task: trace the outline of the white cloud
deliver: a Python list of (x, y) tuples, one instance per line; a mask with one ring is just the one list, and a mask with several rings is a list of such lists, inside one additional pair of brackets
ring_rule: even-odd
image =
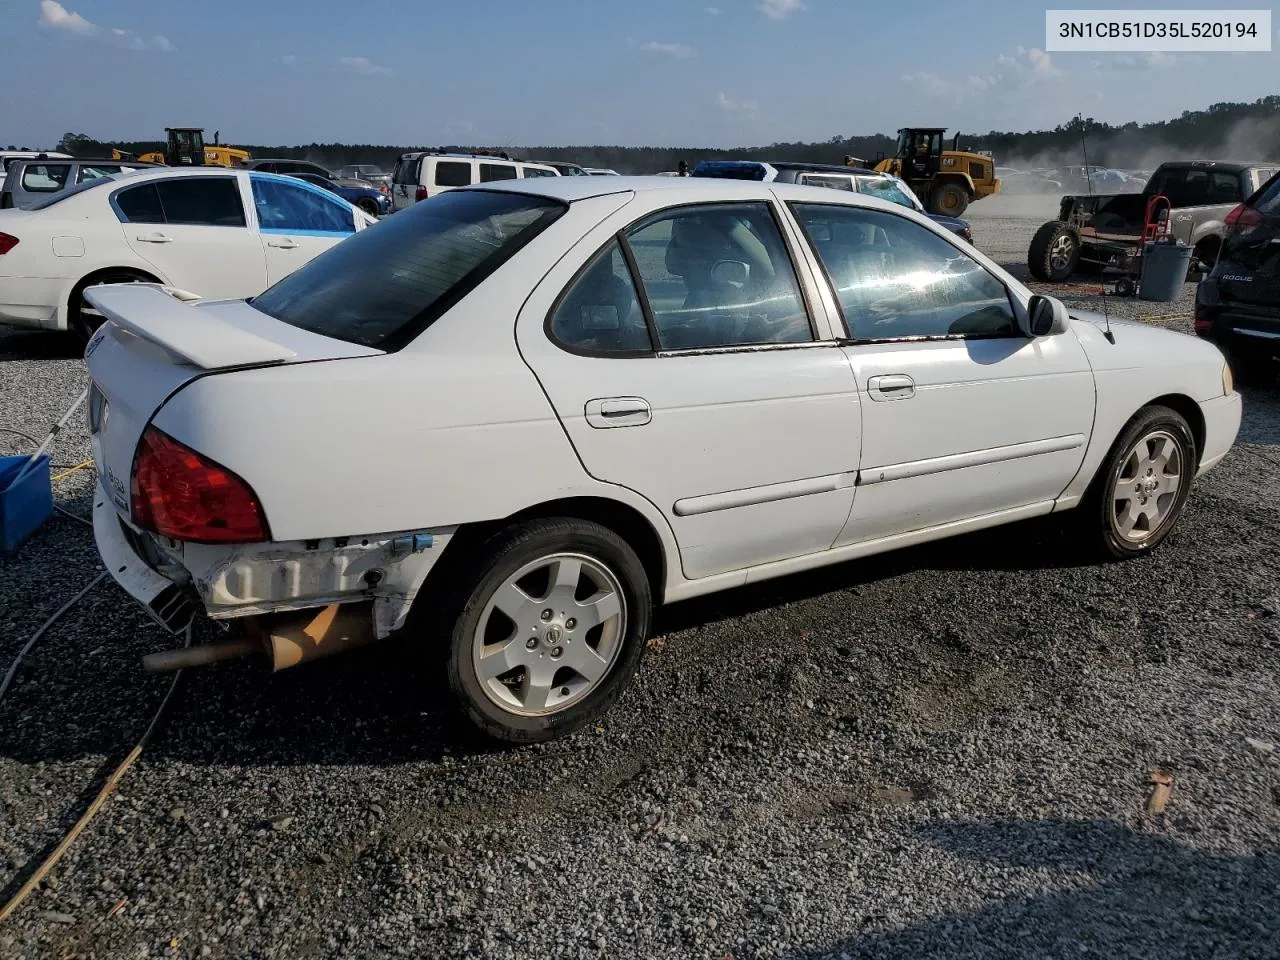
[(1164, 69), (1201, 62), (1201, 58), (1191, 55), (1175, 55), (1160, 51), (1152, 51), (1139, 57), (1128, 54), (1116, 54), (1103, 59), (1090, 60), (1090, 66), (1094, 71), (1108, 70), (1115, 71), (1157, 69)]
[(287, 66), (295, 66), (299, 60), (295, 54), (286, 54), (278, 57), (274, 58), (274, 62)]
[(709, 15), (714, 16), (718, 16), (722, 13), (722, 9), (718, 7), (713, 6), (709, 6), (704, 8), (705, 12)]
[(117, 28), (110, 28), (110, 38), (117, 44), (133, 50), (146, 50), (148, 45), (145, 40), (134, 31)]
[(393, 71), (387, 67), (375, 64), (365, 57), (359, 56), (345, 56), (338, 59), (338, 64), (343, 68), (352, 72), (367, 75), (390, 75)]
[(175, 50), (174, 46), (165, 36), (157, 35), (148, 40), (134, 30), (116, 27), (104, 28), (87, 20), (77, 12), (68, 10), (56, 0), (40, 0), (41, 15), (39, 22), (42, 27), (88, 37), (95, 37), (132, 50), (148, 50), (153, 49), (168, 53)]
[(680, 59), (691, 58), (694, 54), (693, 49), (687, 45), (679, 43), (665, 43), (653, 41), (648, 41), (641, 45), (642, 50), (649, 52)]
[(725, 93), (719, 92), (714, 103), (721, 109), (727, 112), (734, 113), (745, 113), (754, 114), (758, 109), (758, 104), (754, 101), (738, 101), (728, 98)]
[[(1061, 71), (1053, 65), (1050, 54), (1038, 48), (1033, 48), (1026, 52), (1026, 57), (1031, 66), (1032, 71), (1038, 76), (1061, 76)], [(1023, 48), (1019, 47), (1019, 52)]]
[(41, 10), (40, 25), (83, 35), (90, 35), (98, 32), (99, 28), (85, 19), (79, 14), (68, 10), (55, 0), (41, 0), (40, 6)]
[(760, 11), (770, 18), (780, 20), (804, 8), (803, 0), (763, 0), (759, 5)]

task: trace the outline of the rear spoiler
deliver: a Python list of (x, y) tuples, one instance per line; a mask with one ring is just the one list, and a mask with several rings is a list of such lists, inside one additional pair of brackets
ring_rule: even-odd
[(288, 347), (246, 331), (194, 306), (198, 299), (194, 295), (159, 284), (130, 284), (92, 286), (84, 292), (84, 298), (119, 328), (159, 346), (180, 359), (205, 370), (261, 364), (279, 363), (295, 358), (297, 353)]

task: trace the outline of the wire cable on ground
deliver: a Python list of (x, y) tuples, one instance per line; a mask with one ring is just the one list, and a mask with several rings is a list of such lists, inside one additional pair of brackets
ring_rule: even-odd
[(51, 482), (55, 482), (73, 474), (79, 470), (94, 466), (94, 462), (91, 458), (83, 461), (51, 477)]
[[(184, 671), (180, 669), (176, 673), (156, 712), (141, 738), (121, 763), (108, 778), (101, 790), (86, 810), (50, 854), (10, 900), (0, 910), (0, 924), (9, 918), (56, 865), (100, 809), (148, 744), (159, 727)], [(189, 625), (185, 632), (185, 646), (190, 647), (192, 639), (192, 629)]]
[(61, 607), (40, 626), (18, 653), (0, 684), (0, 700), (2, 700), (23, 658), (39, 639), (56, 621), (82, 598), (108, 574), (104, 569), (94, 579), (70, 600)]
[(15, 435), (30, 442), (34, 445), (39, 446), (40, 440), (22, 431), (10, 428), (0, 427), (0, 433)]
[(90, 519), (79, 515), (55, 503), (54, 509), (65, 516), (89, 527), (92, 529), (94, 523)]

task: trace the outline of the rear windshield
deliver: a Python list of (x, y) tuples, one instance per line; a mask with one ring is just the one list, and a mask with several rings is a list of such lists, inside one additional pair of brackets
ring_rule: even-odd
[(441, 193), (360, 232), (328, 250), (251, 301), (255, 308), (285, 323), (340, 340), (393, 351), (405, 345), (568, 209), (562, 202), (522, 194), (466, 189)]

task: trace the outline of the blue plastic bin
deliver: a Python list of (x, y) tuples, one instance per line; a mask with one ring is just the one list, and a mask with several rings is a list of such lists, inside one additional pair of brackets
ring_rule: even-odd
[(33, 533), (37, 530), (53, 512), (53, 502), (50, 475), (50, 456), (42, 455), (36, 465), (17, 484), (13, 482), (30, 462), (30, 456), (14, 456), (0, 457), (0, 552), (11, 555)]

